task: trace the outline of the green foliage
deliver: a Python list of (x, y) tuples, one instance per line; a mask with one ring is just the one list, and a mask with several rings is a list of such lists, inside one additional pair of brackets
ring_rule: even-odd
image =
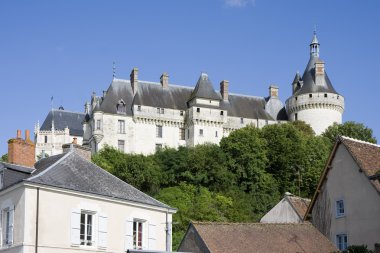
[(140, 155), (128, 154), (123, 153), (111, 147), (107, 146), (97, 154), (92, 156), (92, 161), (99, 166), (118, 177), (118, 178), (149, 194), (154, 194), (159, 191), (162, 180), (164, 180), (160, 166), (158, 165), (153, 157)]
[(338, 135), (343, 136), (349, 137), (360, 140), (366, 141), (372, 143), (377, 143), (376, 139), (373, 135), (373, 130), (365, 126), (361, 123), (357, 123), (352, 121), (348, 121), (343, 124), (339, 124), (335, 123), (331, 126), (327, 128), (325, 132), (322, 135), (325, 137), (329, 138), (332, 143), (335, 143), (336, 139)]
[(233, 199), (218, 193), (210, 192), (207, 188), (184, 183), (181, 183), (177, 186), (162, 189), (156, 197), (159, 200), (169, 205), (178, 209), (177, 213), (173, 215), (173, 248), (177, 248), (191, 220), (200, 221), (228, 221), (230, 213), (232, 213), (234, 208)]
[[(37, 161), (38, 161), (42, 159), (42, 154), (43, 156), (42, 152), (38, 155), (37, 156)], [(48, 158), (49, 156), (49, 155), (45, 153), (45, 158)]]
[(0, 159), (1, 162), (8, 162), (8, 154), (5, 154), (1, 156)]
[(346, 248), (348, 249), (341, 252), (343, 253), (374, 253), (374, 251), (368, 249), (366, 245), (353, 245)]
[(288, 123), (294, 126), (294, 127), (302, 133), (308, 136), (315, 136), (315, 133), (311, 126), (303, 121), (296, 120)]

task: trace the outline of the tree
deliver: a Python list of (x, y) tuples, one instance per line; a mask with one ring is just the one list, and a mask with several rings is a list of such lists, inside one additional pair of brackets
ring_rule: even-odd
[(353, 121), (348, 121), (343, 124), (339, 124), (335, 123), (326, 129), (322, 136), (329, 138), (332, 143), (335, 143), (337, 136), (344, 136), (372, 143), (377, 143), (376, 139), (373, 135), (373, 130), (365, 126), (361, 123), (357, 123)]
[(304, 134), (308, 136), (315, 136), (315, 133), (311, 126), (303, 121), (295, 120), (297, 121), (292, 121), (287, 124), (289, 124), (293, 125), (295, 128)]
[(8, 162), (8, 154), (5, 154), (1, 156), (0, 161), (1, 162)]
[(99, 166), (124, 181), (132, 185), (140, 190), (149, 194), (154, 194), (158, 192), (161, 184), (162, 176), (162, 172), (155, 159), (151, 156), (128, 154), (123, 153), (111, 147), (107, 146), (98, 153), (92, 156), (92, 161)]

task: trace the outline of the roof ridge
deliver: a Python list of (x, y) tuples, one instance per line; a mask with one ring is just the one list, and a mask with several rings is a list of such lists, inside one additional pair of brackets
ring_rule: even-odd
[(365, 144), (373, 146), (380, 148), (380, 145), (378, 144), (373, 143), (361, 140), (356, 139), (346, 136), (340, 136), (340, 138), (353, 141), (359, 143)]
[(236, 93), (229, 93), (229, 95), (231, 95), (245, 97), (253, 98), (264, 99), (264, 97), (260, 96), (248, 95)]
[(203, 221), (191, 221), (192, 224), (199, 225), (258, 225), (262, 226), (281, 225), (311, 225), (311, 224), (306, 222), (298, 223), (297, 222), (291, 223), (269, 223), (251, 222), (221, 222)]
[[(47, 168), (40, 173), (37, 174), (26, 179), (28, 181), (36, 178), (42, 175), (43, 175), (52, 168), (65, 159), (74, 152), (72, 151), (67, 152), (63, 157), (62, 157), (55, 162)], [(37, 168), (34, 172), (38, 171)]]
[(0, 163), (2, 163), (13, 166), (16, 166), (29, 169), (34, 170), (36, 169), (34, 167), (30, 167), (23, 165), (15, 164), (7, 162), (1, 161)]
[(63, 109), (65, 110), (61, 110), (59, 109), (54, 108), (51, 110), (56, 111), (70, 113), (81, 114), (85, 115), (86, 114), (82, 112), (78, 112), (67, 110)]
[[(175, 88), (179, 88), (194, 89), (194, 87), (184, 85), (170, 84), (169, 83), (169, 88), (173, 87)], [(160, 82), (156, 82), (150, 81), (139, 80), (138, 82), (144, 83), (146, 84), (150, 84), (154, 85), (161, 86), (161, 83)]]

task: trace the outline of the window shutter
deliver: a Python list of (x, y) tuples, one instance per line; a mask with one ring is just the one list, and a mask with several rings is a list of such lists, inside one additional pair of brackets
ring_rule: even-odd
[(107, 216), (104, 214), (99, 214), (98, 221), (98, 247), (102, 248), (106, 248), (107, 246)]
[(9, 233), (9, 239), (8, 243), (9, 245), (13, 245), (13, 239), (14, 223), (14, 206), (12, 206), (11, 208), (10, 206), (9, 213), (9, 220), (10, 224)]
[(125, 250), (132, 249), (133, 249), (133, 220), (127, 220), (125, 224), (125, 234), (126, 232), (125, 237)]
[(155, 224), (151, 223), (149, 223), (148, 226), (148, 249), (150, 250), (154, 250), (156, 249), (156, 245), (157, 227)]
[(74, 245), (80, 245), (80, 219), (81, 211), (78, 209), (73, 209), (71, 213), (71, 244)]

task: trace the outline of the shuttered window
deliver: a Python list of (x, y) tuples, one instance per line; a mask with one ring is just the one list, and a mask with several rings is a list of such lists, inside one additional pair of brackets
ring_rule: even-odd
[(107, 228), (108, 224), (107, 217), (105, 214), (99, 214), (98, 221), (98, 247), (101, 248), (106, 248), (107, 246)]
[(14, 207), (12, 206), (13, 207), (9, 207), (2, 210), (1, 215), (1, 223), (2, 241), (2, 245), (4, 246), (8, 246), (13, 244), (14, 216)]

